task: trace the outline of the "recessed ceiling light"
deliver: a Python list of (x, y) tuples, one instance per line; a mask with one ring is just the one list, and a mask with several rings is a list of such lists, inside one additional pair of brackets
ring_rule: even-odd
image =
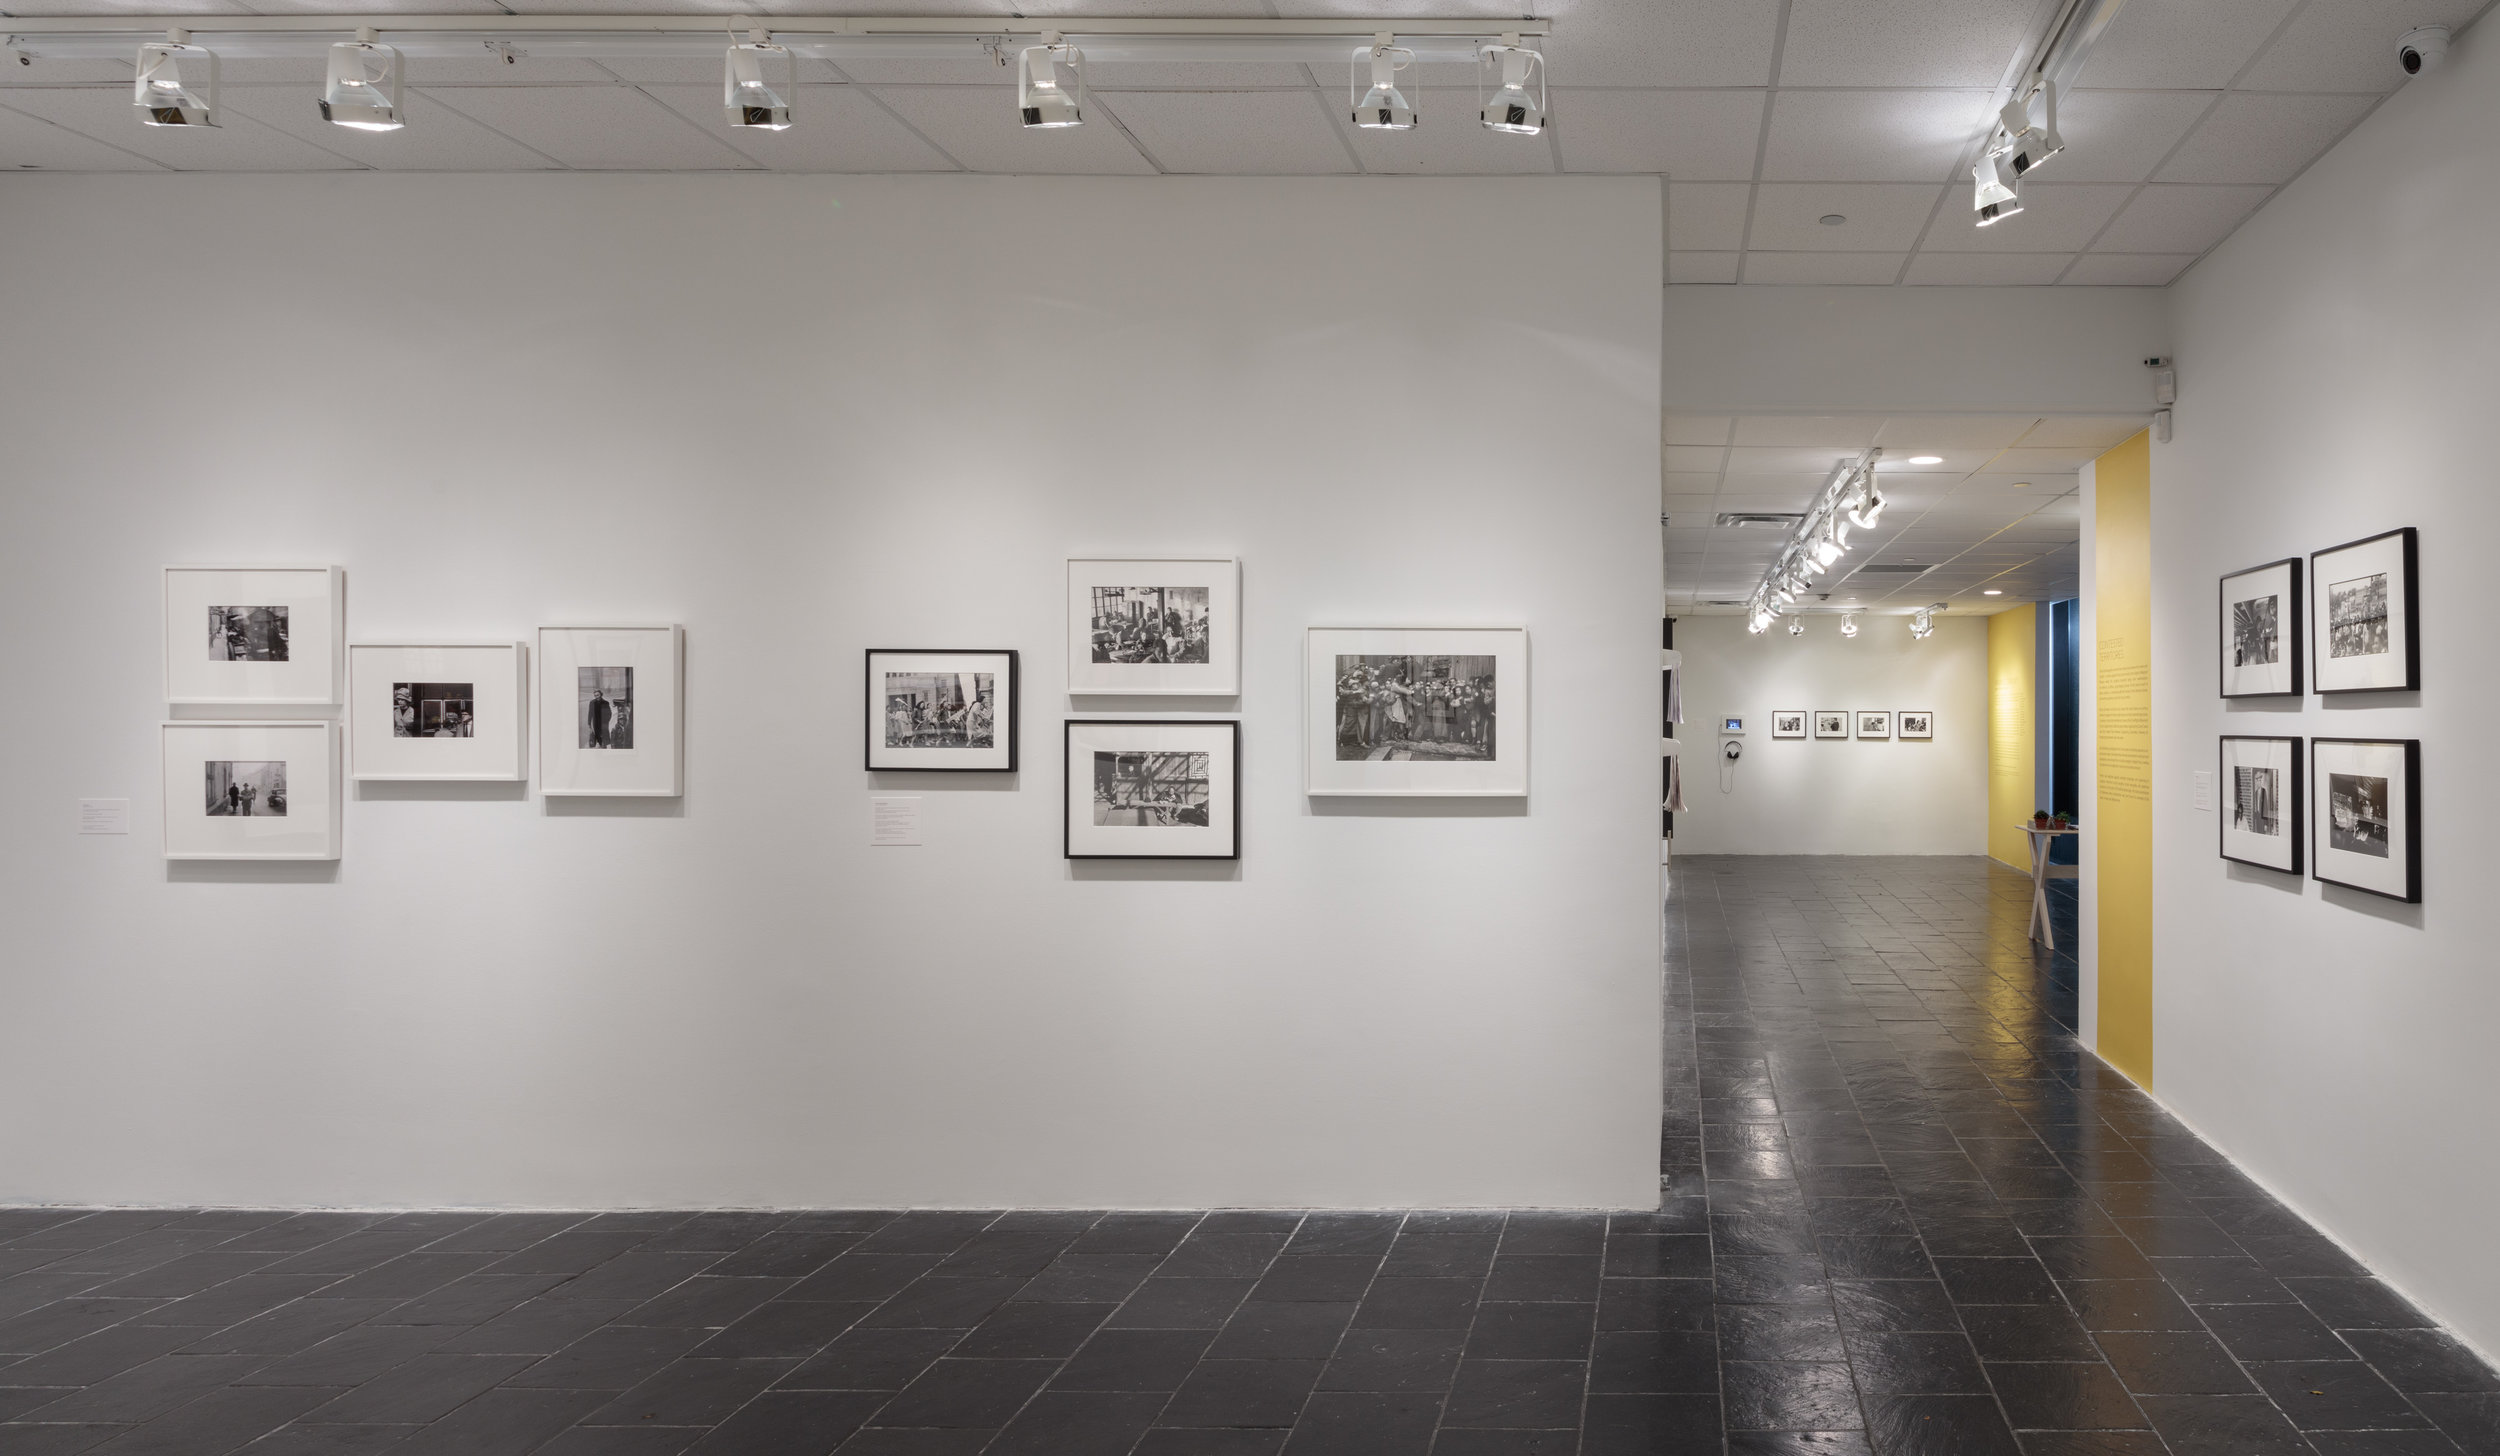
[(1913, 465), (1933, 465), (1943, 463), (1943, 457), (1935, 455), (1919, 455), (1908, 457), (1906, 463)]
[(2031, 484), (2030, 482), (2013, 482), (2013, 488), (2029, 488)]
[(2002, 595), (2002, 591), (1998, 589), (1983, 589), (1982, 594), (1986, 596), (1997, 596)]
[(1847, 217), (1842, 214), (1834, 213), (1821, 216), (1818, 220), (1821, 225), (1832, 227), (1844, 225), (1847, 221)]

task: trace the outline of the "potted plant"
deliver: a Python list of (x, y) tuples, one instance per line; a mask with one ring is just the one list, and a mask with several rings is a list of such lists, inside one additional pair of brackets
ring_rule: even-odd
[(2070, 812), (2060, 812), (2052, 817), (2050, 828), (2058, 830), (2064, 830), (2073, 827), (2074, 823), (2073, 817)]
[(2044, 829), (2050, 827), (2052, 814), (2044, 809), (2036, 811), (2033, 820), (2034, 827)]

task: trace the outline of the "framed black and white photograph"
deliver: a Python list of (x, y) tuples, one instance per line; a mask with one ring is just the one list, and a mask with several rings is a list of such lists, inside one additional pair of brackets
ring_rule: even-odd
[(2419, 740), (2315, 739), (2311, 742), (2312, 872), (2316, 879), (2412, 903), (2421, 900)]
[(2314, 683), (2320, 694), (2419, 689), (2417, 533), (2409, 527), (2315, 553), (2311, 557)]
[(538, 640), (538, 690), (541, 793), (551, 797), (676, 797), (682, 793), (682, 628), (667, 626), (541, 627)]
[(1306, 793), (1323, 796), (1519, 796), (1528, 792), (1528, 641), (1525, 629), (1314, 629), (1306, 637)]
[(473, 644), (358, 643), (348, 647), (350, 777), (356, 781), (521, 781), (527, 778), (527, 650), (521, 642)]
[(1240, 724), (1232, 720), (1121, 720), (1077, 719), (1065, 723), (1065, 857), (1072, 859), (1239, 859)]
[(168, 703), (229, 706), (334, 705), (340, 701), (344, 629), (344, 571), (336, 567), (167, 567), (163, 570), (164, 692)]
[(866, 652), (866, 768), (871, 771), (1013, 772), (1017, 769), (1019, 680), (1018, 654), (1013, 650), (969, 651), (873, 649)]
[(1162, 560), (1072, 559), (1067, 563), (1068, 693), (1075, 695), (1129, 694), (1231, 696), (1240, 693), (1240, 567), (1235, 558)]
[(341, 800), (337, 725), (329, 720), (301, 719), (279, 722), (224, 722), (189, 720), (162, 724), (164, 857), (175, 860), (335, 860), (340, 854)]
[(2225, 735), (2220, 740), (2220, 855), (2224, 859), (2293, 874), (2301, 872), (2304, 833), (2301, 740), (2297, 738)]
[(1775, 739), (1802, 739), (1807, 737), (1808, 714), (1806, 710), (1775, 710), (1771, 715), (1771, 737)]
[(1814, 710), (1812, 717), (1813, 736), (1817, 739), (1848, 739), (1851, 735), (1851, 714), (1845, 710)]
[(1934, 728), (1932, 711), (1924, 710), (1900, 710), (1895, 714), (1897, 738), (1907, 740), (1932, 740)]
[(2301, 561), (2294, 557), (2222, 577), (2220, 584), (2220, 695), (2225, 698), (2295, 695), (2301, 694)]
[(1865, 740), (1889, 740), (1892, 736), (1892, 715), (1888, 710), (1880, 711), (1861, 710), (1856, 713), (1856, 737)]

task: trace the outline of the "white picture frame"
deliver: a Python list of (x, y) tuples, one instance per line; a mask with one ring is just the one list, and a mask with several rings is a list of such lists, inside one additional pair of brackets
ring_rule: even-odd
[(1067, 692), (1072, 695), (1238, 696), (1240, 691), (1241, 573), (1237, 557), (1156, 559), (1072, 558), (1067, 561)]
[(1934, 733), (1934, 713), (1930, 710), (1894, 710), (1895, 738), (1902, 740), (1931, 740)]
[(683, 630), (672, 625), (546, 626), (538, 630), (539, 791), (546, 797), (681, 797), (683, 790)]
[(1877, 740), (1889, 741), (1892, 737), (1892, 716), (1890, 710), (1858, 710), (1852, 714), (1855, 726), (1855, 735), (1858, 739), (1870, 741)]
[(1771, 737), (1776, 740), (1787, 739), (1805, 739), (1808, 735), (1809, 714), (1807, 710), (1773, 710), (1770, 716), (1771, 726)]
[(1063, 852), (1066, 859), (1193, 859), (1236, 860), (1240, 858), (1240, 722), (1234, 719), (1071, 719), (1064, 722)]
[(344, 570), (336, 566), (256, 566), (168, 565), (162, 569), (163, 691), (168, 704), (241, 707), (337, 705), (341, 700), (344, 657)]
[(1526, 628), (1310, 628), (1305, 642), (1305, 788), (1310, 796), (1387, 797), (1523, 797), (1529, 792), (1530, 662)]
[(527, 644), (517, 641), (490, 643), (371, 642), (349, 644), (348, 741), (351, 780), (358, 782), (514, 782), (527, 780), (529, 684)]
[(1846, 740), (1851, 737), (1852, 715), (1849, 710), (1813, 710), (1811, 714), (1813, 737), (1818, 740)]
[(163, 851), (166, 859), (181, 861), (326, 861), (340, 859), (342, 804), (338, 724), (325, 718), (252, 723), (193, 719), (161, 724)]

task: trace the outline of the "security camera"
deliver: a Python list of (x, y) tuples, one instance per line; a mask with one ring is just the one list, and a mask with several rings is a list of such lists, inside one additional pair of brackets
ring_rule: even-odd
[(2400, 66), (2407, 76), (2416, 76), (2437, 66), (2447, 51), (2451, 33), (2446, 26), (2429, 26), (2417, 28), (2406, 33), (2398, 40), (2398, 58)]

